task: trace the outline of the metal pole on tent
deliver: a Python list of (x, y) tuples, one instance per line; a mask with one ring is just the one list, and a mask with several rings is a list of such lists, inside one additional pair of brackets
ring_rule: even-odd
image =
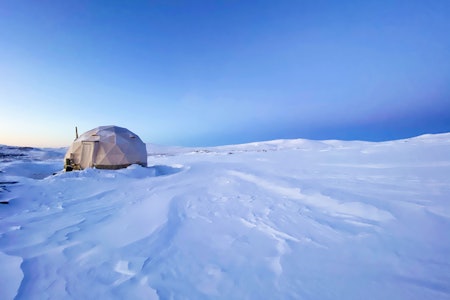
[(78, 137), (78, 130), (76, 125), (75, 128), (76, 138), (74, 139), (78, 139), (79, 135)]

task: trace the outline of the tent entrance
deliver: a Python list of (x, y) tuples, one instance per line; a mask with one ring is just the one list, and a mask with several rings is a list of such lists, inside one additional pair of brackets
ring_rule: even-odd
[(82, 147), (80, 164), (81, 168), (85, 168), (92, 167), (95, 165), (95, 156), (97, 148), (97, 142), (87, 142), (83, 141), (82, 143)]

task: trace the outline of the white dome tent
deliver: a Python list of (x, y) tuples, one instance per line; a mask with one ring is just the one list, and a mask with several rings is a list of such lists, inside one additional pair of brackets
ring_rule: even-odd
[(138, 164), (147, 167), (147, 156), (146, 145), (137, 135), (125, 128), (114, 126), (101, 126), (84, 133), (80, 136), (76, 138), (68, 150), (65, 156), (65, 165), (64, 167), (66, 171), (79, 170), (92, 167), (100, 169), (118, 169), (127, 167), (132, 164)]

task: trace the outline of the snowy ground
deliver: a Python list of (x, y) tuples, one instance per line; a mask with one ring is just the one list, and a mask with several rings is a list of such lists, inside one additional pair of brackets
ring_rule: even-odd
[(0, 147), (0, 201), (9, 204), (0, 204), (0, 299), (182, 299), (450, 299), (450, 133), (382, 143), (327, 141), (287, 140), (200, 149), (156, 147), (149, 144), (148, 168), (134, 166), (117, 171), (91, 169), (78, 172), (61, 173), (64, 149), (37, 149)]

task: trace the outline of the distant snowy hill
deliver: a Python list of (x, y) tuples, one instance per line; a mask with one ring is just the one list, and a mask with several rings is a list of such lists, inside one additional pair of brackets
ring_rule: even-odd
[(166, 147), (148, 144), (148, 168), (134, 166), (116, 171), (91, 169), (66, 173), (62, 172), (65, 149), (43, 149), (0, 146), (0, 216), (0, 299), (207, 299), (450, 299), (450, 133), (386, 142), (284, 140), (206, 148)]

